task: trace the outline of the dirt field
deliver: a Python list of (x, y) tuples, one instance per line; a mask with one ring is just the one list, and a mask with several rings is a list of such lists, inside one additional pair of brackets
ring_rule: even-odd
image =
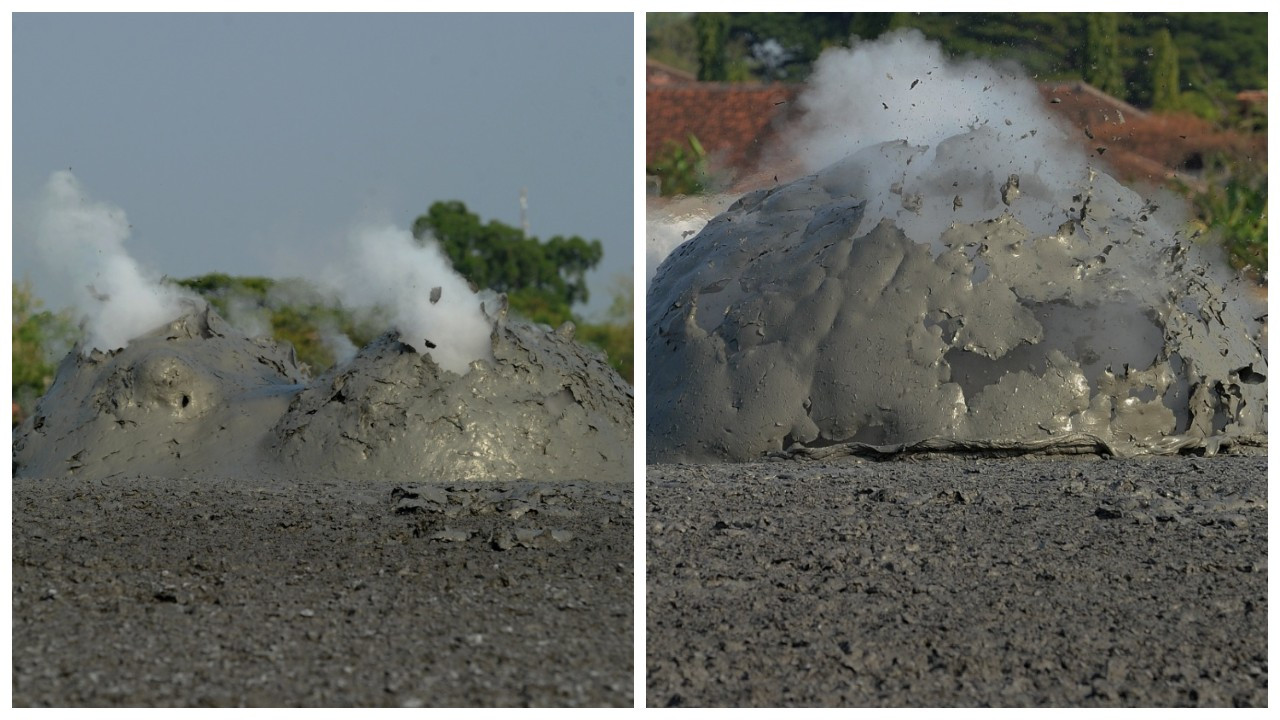
[(1267, 705), (1267, 506), (1266, 457), (1083, 459), (920, 459), (701, 465), (653, 465), (648, 468), (647, 702), (650, 707), (750, 705), (997, 706), (1263, 706)]
[(436, 487), (402, 484), (243, 482), (157, 478), (96, 482), (16, 479), (13, 485), (13, 703), (17, 706), (388, 706), (633, 705), (633, 492), (630, 485), (603, 483), (488, 483)]

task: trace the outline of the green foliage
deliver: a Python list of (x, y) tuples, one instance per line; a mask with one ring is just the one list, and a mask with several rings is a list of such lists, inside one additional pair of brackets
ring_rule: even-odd
[(649, 58), (688, 72), (696, 76), (698, 68), (698, 40), (689, 13), (647, 13), (646, 53)]
[(1264, 275), (1267, 271), (1267, 177), (1265, 167), (1257, 168), (1250, 164), (1242, 163), (1222, 168), (1205, 191), (1195, 196), (1193, 202), (1200, 217), (1210, 229), (1219, 233), (1233, 265), (1238, 268), (1250, 268)]
[(224, 273), (215, 272), (201, 276), (175, 281), (175, 284), (192, 290), (208, 299), (223, 303), (218, 309), (225, 310), (225, 303), (231, 296), (244, 295), (264, 300), (275, 283), (272, 278), (247, 276), (234, 277)]
[[(1233, 121), (1235, 92), (1267, 87), (1267, 28), (1266, 13), (1005, 13), (759, 13), (675, 14), (650, 14), (648, 48), (654, 58), (666, 52), (665, 38), (698, 37), (698, 42), (685, 41), (685, 49), (668, 53), (683, 58), (683, 67), (699, 67), (704, 62), (687, 48), (694, 44), (708, 54), (703, 79), (730, 80), (735, 68), (746, 68), (751, 79), (797, 81), (805, 79), (813, 62), (826, 47), (847, 45), (854, 35), (867, 41), (898, 27), (918, 28), (951, 55), (1015, 61), (1038, 81), (1084, 79), (1126, 101), (1145, 107), (1155, 106), (1151, 81), (1161, 32), (1170, 36), (1175, 52), (1183, 108), (1214, 121)], [(760, 49), (771, 41), (784, 52), (762, 55)]]
[(705, 150), (694, 134), (689, 133), (687, 147), (669, 140), (664, 150), (647, 169), (647, 174), (659, 177), (660, 195), (667, 196), (700, 194), (706, 191), (709, 177)]
[(728, 80), (726, 57), (726, 49), (729, 27), (729, 15), (725, 13), (697, 13), (692, 20), (695, 31), (698, 45), (698, 58), (699, 62), (697, 76), (699, 81), (720, 82)]
[(509, 307), (514, 313), (531, 321), (557, 327), (565, 322), (574, 319), (569, 306), (553, 296), (549, 293), (533, 288), (518, 288), (507, 293)]
[(193, 290), (208, 302), (221, 316), (245, 332), (254, 329), (293, 346), (299, 360), (317, 374), (327, 370), (336, 362), (331, 339), (342, 334), (357, 347), (371, 341), (384, 325), (373, 318), (361, 317), (325, 299), (305, 281), (296, 279), (277, 280), (265, 277), (231, 276), (224, 273), (211, 273), (202, 276), (172, 281), (177, 285)]
[(1151, 67), (1152, 107), (1157, 110), (1168, 111), (1181, 109), (1181, 93), (1179, 83), (1179, 69), (1178, 52), (1171, 35), (1167, 29), (1161, 29), (1156, 34), (1154, 40), (1154, 56)]
[(1083, 56), (1083, 72), (1085, 80), (1104, 92), (1120, 97), (1125, 96), (1126, 90), (1119, 55), (1119, 23), (1116, 13), (1087, 13), (1086, 18), (1086, 35)]
[(588, 323), (573, 315), (571, 305), (588, 300), (585, 274), (600, 262), (603, 252), (600, 241), (557, 236), (544, 243), (533, 237), (526, 238), (521, 230), (496, 221), (483, 222), (460, 201), (433, 203), (427, 213), (414, 220), (413, 233), (420, 241), (429, 235), (436, 239), (456, 270), (477, 288), (483, 287), (507, 294), (509, 306), (512, 312), (527, 319), (555, 327), (567, 321), (575, 322), (577, 339), (605, 351), (612, 366), (630, 382), (633, 352), (629, 277), (617, 284), (627, 296), (616, 295), (609, 319), (601, 323)]
[(629, 276), (617, 278), (616, 289), (606, 322), (594, 323), (578, 322), (576, 335), (577, 339), (604, 351), (611, 366), (628, 382), (633, 382), (634, 350), (634, 322), (632, 284)]
[[(828, 47), (847, 45), (855, 31), (852, 13), (733, 13), (731, 20), (731, 36), (741, 40), (743, 59), (755, 79), (795, 81), (806, 76), (813, 61)], [(890, 15), (884, 15), (884, 27), (888, 27)]]
[(24, 280), (12, 286), (12, 401), (19, 405), (24, 416), (31, 412), (37, 399), (44, 394), (53, 381), (58, 359), (73, 346), (78, 336), (74, 322), (67, 313), (55, 313), (42, 309), (42, 304), (34, 294), (29, 281)]
[(507, 294), (512, 308), (522, 315), (535, 319), (546, 317), (568, 317), (573, 303), (588, 301), (586, 273), (600, 262), (604, 252), (599, 240), (586, 240), (577, 236), (554, 236), (544, 243), (533, 237), (526, 238), (522, 230), (493, 220), (485, 224), (460, 201), (434, 202), (426, 214), (419, 216), (413, 224), (413, 235), (420, 240), (429, 234), (436, 239), (456, 270), (477, 288), (487, 288)]

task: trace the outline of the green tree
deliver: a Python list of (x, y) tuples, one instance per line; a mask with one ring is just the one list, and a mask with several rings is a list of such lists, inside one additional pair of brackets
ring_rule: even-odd
[(1155, 34), (1151, 75), (1152, 105), (1155, 110), (1175, 110), (1181, 107), (1181, 95), (1179, 83), (1179, 67), (1178, 50), (1168, 29), (1161, 29)]
[(66, 312), (54, 313), (43, 309), (40, 300), (35, 296), (29, 281), (24, 280), (12, 286), (12, 401), (20, 407), (23, 415), (29, 414), (34, 407), (36, 400), (43, 395), (53, 381), (58, 359), (71, 348), (78, 336), (75, 324)]
[(613, 300), (605, 321), (598, 323), (583, 322), (578, 325), (576, 336), (579, 340), (604, 350), (611, 366), (628, 382), (633, 382), (634, 342), (633, 285), (629, 276), (619, 276), (616, 280)]
[(512, 310), (534, 321), (557, 325), (571, 318), (571, 305), (589, 300), (586, 273), (600, 262), (604, 252), (599, 240), (586, 240), (578, 236), (554, 236), (544, 243), (533, 237), (525, 237), (523, 230), (493, 220), (485, 224), (460, 201), (434, 202), (425, 214), (414, 220), (413, 233), (421, 242), (428, 234), (436, 239), (456, 270), (475, 286), (506, 293)]
[(652, 13), (646, 13), (646, 51), (649, 58), (686, 71), (696, 76), (698, 67), (698, 39), (689, 13)]
[(699, 81), (723, 82), (728, 80), (728, 70), (725, 56), (730, 22), (728, 13), (699, 13), (692, 19), (697, 38), (699, 66), (697, 76)]
[(723, 34), (706, 34), (714, 42), (714, 81), (733, 81), (745, 65), (751, 77), (766, 80), (803, 80), (823, 48), (847, 43), (852, 35), (871, 40), (892, 29), (913, 26), (940, 43), (949, 55), (1014, 61), (1040, 81), (1086, 79), (1118, 97), (1143, 107), (1154, 106), (1151, 83), (1157, 36), (1162, 30), (1170, 34), (1178, 54), (1181, 108), (1219, 123), (1236, 124), (1234, 95), (1237, 91), (1267, 88), (1267, 26), (1265, 13), (899, 13), (722, 13), (719, 20), (688, 13), (649, 14), (648, 50), (655, 59), (674, 58), (688, 70), (702, 64), (699, 48), (707, 49), (694, 25), (703, 23), (705, 29), (723, 28)]
[(246, 331), (252, 326), (257, 326), (278, 341), (286, 342), (293, 346), (299, 361), (307, 365), (314, 375), (331, 368), (336, 360), (331, 336), (342, 334), (358, 347), (373, 339), (386, 324), (372, 317), (360, 317), (326, 299), (304, 280), (229, 275), (217, 272), (191, 278), (174, 280), (175, 284), (195, 291), (232, 325)]
[(1086, 32), (1083, 56), (1083, 72), (1085, 80), (1102, 91), (1121, 98), (1125, 97), (1126, 89), (1120, 62), (1119, 35), (1119, 21), (1116, 13), (1087, 13), (1086, 18)]

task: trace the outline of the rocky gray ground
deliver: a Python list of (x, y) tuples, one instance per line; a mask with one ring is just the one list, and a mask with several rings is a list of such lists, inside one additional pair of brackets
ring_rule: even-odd
[(16, 478), (13, 484), (13, 700), (14, 706), (362, 705), (633, 705), (633, 495), (630, 485), (607, 483), (472, 483), (446, 487), (389, 483), (246, 483), (206, 479), (138, 478), (100, 482)]
[(652, 465), (648, 467), (647, 642), (648, 706), (803, 705), (948, 706), (1265, 706), (1267, 702), (1267, 509), (1266, 457), (1102, 459), (907, 458), (880, 462), (855, 459), (707, 465)]

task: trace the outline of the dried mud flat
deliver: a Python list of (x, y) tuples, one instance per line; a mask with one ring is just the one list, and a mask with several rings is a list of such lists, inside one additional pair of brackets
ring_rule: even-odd
[(632, 706), (633, 702), (633, 490), (627, 484), (496, 482), (434, 486), (384, 482), (299, 483), (140, 478), (99, 481), (16, 478), (13, 483), (13, 704), (17, 706)]
[(1267, 554), (1266, 457), (1098, 459), (912, 457), (880, 462), (861, 460), (648, 466), (647, 706), (1267, 706)]

